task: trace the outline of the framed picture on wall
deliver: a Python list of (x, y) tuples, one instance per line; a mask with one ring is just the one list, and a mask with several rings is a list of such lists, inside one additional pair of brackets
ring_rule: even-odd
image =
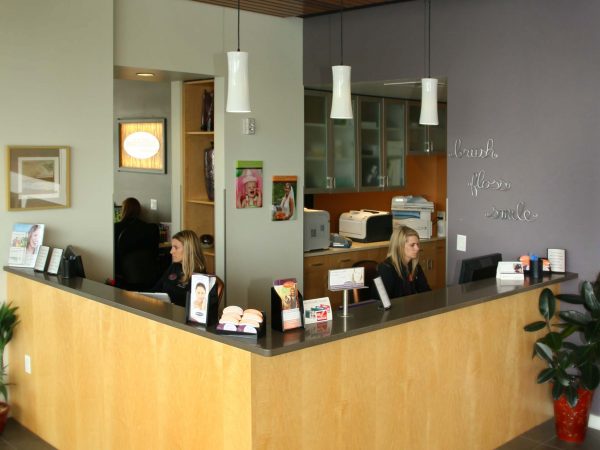
[(117, 120), (117, 166), (119, 171), (129, 171), (166, 174), (166, 118), (136, 118), (130, 119), (122, 118)]
[(70, 206), (70, 169), (69, 165), (70, 147), (66, 146), (8, 146), (7, 151), (7, 203), (9, 211), (15, 211), (35, 209), (66, 208)]

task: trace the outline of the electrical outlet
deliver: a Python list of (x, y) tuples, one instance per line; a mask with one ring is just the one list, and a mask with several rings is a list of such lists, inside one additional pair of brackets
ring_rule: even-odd
[(466, 235), (457, 235), (457, 243), (456, 245), (457, 251), (461, 251), (466, 252), (466, 239), (467, 241)]
[(153, 210), (157, 210), (157, 199), (150, 199), (150, 209)]
[(26, 373), (31, 374), (31, 359), (30, 355), (26, 354), (25, 353), (24, 361), (24, 365), (25, 365), (24, 369)]

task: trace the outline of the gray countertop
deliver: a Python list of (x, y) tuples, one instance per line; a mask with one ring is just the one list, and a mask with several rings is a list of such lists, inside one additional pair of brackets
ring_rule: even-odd
[[(264, 356), (273, 356), (393, 326), (493, 300), (545, 286), (576, 279), (578, 274), (570, 273), (560, 274), (556, 273), (544, 275), (543, 279), (535, 281), (526, 276), (523, 285), (502, 285), (497, 283), (496, 279), (488, 279), (400, 298), (392, 299), (392, 308), (388, 310), (381, 309), (374, 303), (361, 304), (348, 310), (352, 317), (342, 318), (336, 310), (333, 321), (325, 323), (308, 325), (303, 329), (290, 330), (284, 333), (271, 329), (268, 322), (266, 335), (260, 338), (219, 335), (214, 332), (214, 327), (192, 326), (185, 323), (185, 308), (149, 298), (143, 298), (105, 284), (81, 278), (64, 279), (56, 276), (36, 272), (31, 269), (4, 267), (6, 271), (53, 287), (95, 301), (171, 326), (220, 342)], [(265, 296), (270, 296), (270, 292), (265, 292)], [(250, 300), (247, 305), (253, 306)]]

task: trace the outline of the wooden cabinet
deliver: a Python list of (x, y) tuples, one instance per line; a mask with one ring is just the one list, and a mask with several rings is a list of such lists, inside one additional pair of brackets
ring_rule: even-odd
[(407, 117), (407, 124), (408, 152), (414, 154), (419, 154), (435, 152), (436, 153), (445, 153), (447, 150), (447, 105), (444, 103), (438, 103), (438, 114), (439, 126), (427, 126), (419, 124), (420, 112), (420, 101), (407, 101), (408, 112)]
[[(209, 80), (183, 82), (182, 121), (183, 125), (182, 174), (183, 183), (182, 228), (192, 230), (200, 236), (207, 233), (215, 238), (214, 213), (214, 200), (210, 200), (205, 180), (205, 157), (207, 150), (214, 146), (214, 131), (203, 131), (201, 126), (204, 94), (208, 91), (214, 95), (214, 80)], [(215, 273), (215, 255), (214, 248), (204, 250), (207, 263), (207, 273)]]
[[(329, 297), (333, 308), (337, 308), (343, 302), (343, 295), (341, 291), (331, 293), (328, 289), (328, 270), (352, 267), (356, 262), (364, 260), (371, 260), (379, 262), (383, 262), (387, 256), (388, 246), (370, 247), (366, 244), (364, 249), (347, 251), (332, 250), (330, 253), (313, 256), (306, 255), (304, 259), (304, 290), (303, 295), (305, 299), (324, 297)], [(436, 289), (445, 287), (445, 239), (421, 241), (421, 249), (419, 260), (431, 288)]]
[(421, 241), (419, 261), (422, 268), (428, 281), (429, 286), (433, 289), (437, 289), (445, 287), (445, 240), (436, 240), (432, 241)]

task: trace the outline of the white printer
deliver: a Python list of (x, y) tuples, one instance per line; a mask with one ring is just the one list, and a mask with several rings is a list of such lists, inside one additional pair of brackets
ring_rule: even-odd
[(366, 242), (385, 241), (390, 239), (392, 228), (392, 216), (389, 212), (364, 209), (360, 209), (342, 213), (339, 220), (339, 234), (358, 242)]
[(393, 226), (397, 227), (401, 225), (407, 226), (414, 229), (419, 235), (420, 239), (430, 239), (432, 234), (432, 226), (431, 215), (434, 209), (434, 204), (423, 197), (419, 196), (396, 196), (392, 198), (391, 208), (393, 219)]
[(304, 251), (306, 251), (329, 248), (330, 242), (330, 219), (329, 212), (321, 210), (316, 210), (304, 208)]

